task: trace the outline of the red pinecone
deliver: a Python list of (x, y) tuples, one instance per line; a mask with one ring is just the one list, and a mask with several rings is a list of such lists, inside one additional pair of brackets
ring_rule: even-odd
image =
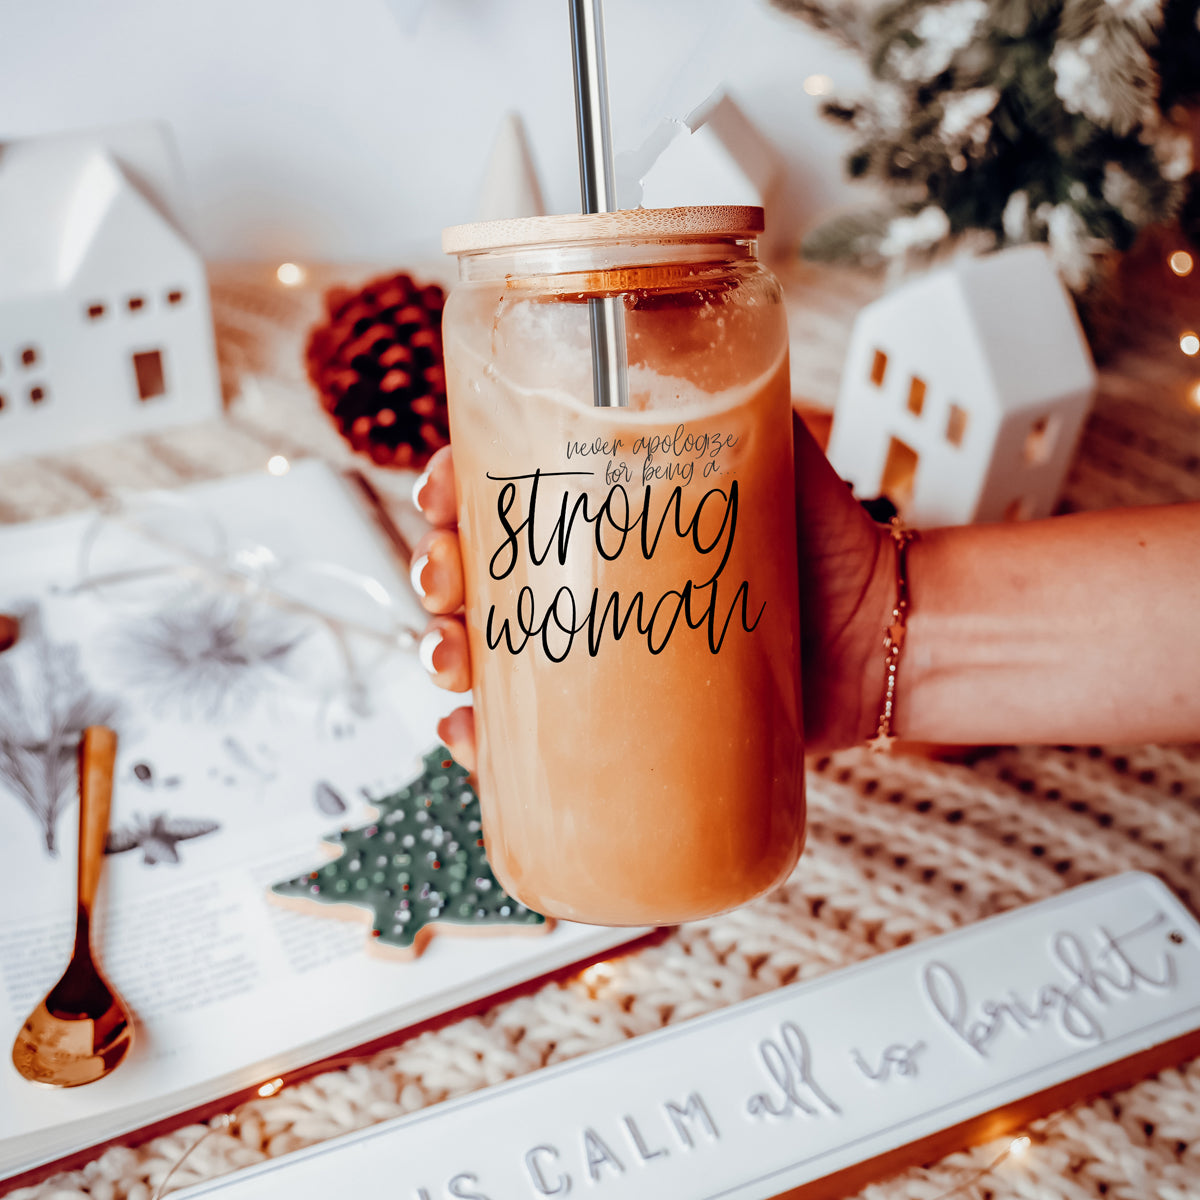
[(420, 287), (405, 273), (374, 279), (357, 291), (335, 286), (325, 294), (328, 322), (313, 329), (306, 350), (306, 369), (326, 408), (353, 449), (369, 454), (377, 464), (420, 468), (449, 438), (441, 333), (444, 292), (438, 285)]

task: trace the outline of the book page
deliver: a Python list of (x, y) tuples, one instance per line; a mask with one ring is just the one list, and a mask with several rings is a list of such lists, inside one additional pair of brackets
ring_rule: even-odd
[(420, 756), (436, 744), (435, 721), (464, 700), (433, 687), (411, 651), (389, 651), (369, 638), (350, 638), (349, 654), (317, 619), (213, 586), (202, 570), (178, 569), (178, 543), (210, 548), (220, 527), (222, 561), (266, 562), (273, 580), (295, 573), (294, 595), (323, 601), (326, 586), (363, 625), (381, 617), (364, 577), (382, 586), (405, 624), (423, 623), (377, 536), (331, 471), (312, 462), (279, 479), (263, 475), (190, 488), (188, 505), (153, 518), (164, 538), (144, 560), (93, 515), (0, 531), (0, 610), (22, 615), (22, 638), (0, 661), (0, 838), (7, 866), (0, 878), (0, 1029), (9, 1039), (61, 973), (69, 957), (74, 929), (76, 832), (75, 747), (82, 724), (111, 723), (120, 734), (110, 835), (94, 941), (107, 976), (136, 1016), (134, 1048), (121, 1068), (95, 1085), (57, 1092), (31, 1086), (5, 1061), (0, 1077), (0, 1171), (14, 1171), (179, 1109), (248, 1084), (628, 939), (632, 933), (563, 926), (550, 935), (439, 939), (414, 963), (386, 962), (366, 954), (369, 924), (285, 910), (265, 901), (269, 885), (326, 861), (322, 836), (369, 818), (368, 798), (392, 792), (420, 771)]

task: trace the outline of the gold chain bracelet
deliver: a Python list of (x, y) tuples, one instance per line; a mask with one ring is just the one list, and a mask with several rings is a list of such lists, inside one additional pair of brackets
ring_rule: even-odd
[(907, 556), (909, 544), (917, 537), (917, 532), (904, 526), (899, 517), (894, 517), (888, 527), (888, 532), (896, 546), (896, 580), (897, 598), (890, 622), (885, 632), (884, 642), (886, 677), (884, 698), (880, 713), (876, 734), (869, 744), (874, 751), (888, 750), (897, 739), (892, 730), (898, 665), (905, 638), (909, 601), (907, 570)]

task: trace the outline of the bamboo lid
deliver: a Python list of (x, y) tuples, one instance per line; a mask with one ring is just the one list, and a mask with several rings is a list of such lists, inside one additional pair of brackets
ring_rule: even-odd
[(514, 249), (533, 245), (614, 241), (685, 241), (703, 238), (750, 238), (764, 230), (763, 208), (748, 206), (690, 206), (664, 209), (631, 209), (608, 213), (555, 215), (494, 220), (448, 227), (441, 233), (444, 253), (458, 255), (498, 249)]

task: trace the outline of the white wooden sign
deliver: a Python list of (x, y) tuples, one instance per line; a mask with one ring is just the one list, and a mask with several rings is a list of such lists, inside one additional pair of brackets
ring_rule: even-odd
[(402, 1200), (522, 1200), (583, 1195), (618, 1200), (760, 1200), (796, 1190), (803, 1197), (843, 1195), (876, 1174), (982, 1136), (994, 1136), (1038, 1111), (1193, 1055), (1200, 1047), (1200, 925), (1156, 877), (1130, 872), (1075, 889), (1054, 898), (730, 1008), (188, 1190), (188, 1198), (323, 1200), (348, 1193)]

